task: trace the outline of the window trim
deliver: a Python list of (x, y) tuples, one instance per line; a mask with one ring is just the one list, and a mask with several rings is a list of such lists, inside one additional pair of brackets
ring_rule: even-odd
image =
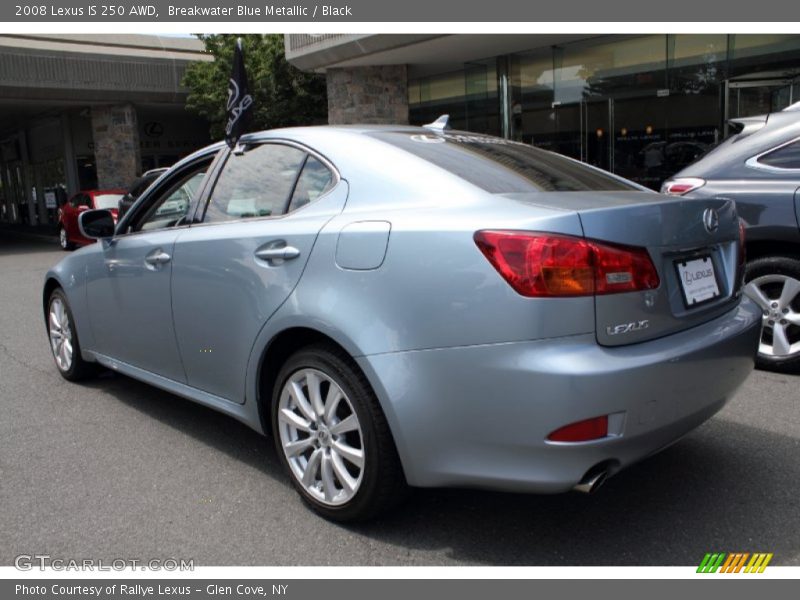
[(787, 174), (800, 173), (800, 167), (794, 167), (790, 168), (778, 167), (760, 162), (760, 159), (767, 155), (780, 150), (785, 147), (789, 146), (796, 143), (800, 143), (800, 135), (788, 141), (782, 143), (747, 159), (745, 165), (748, 167), (770, 172)]
[[(254, 137), (255, 138), (242, 140), (243, 143), (255, 145), (273, 144), (293, 147), (305, 153), (284, 205), (284, 212), (278, 215), (247, 217), (222, 221), (206, 222), (205, 220), (208, 207), (219, 179), (230, 157), (234, 152), (228, 147), (213, 176), (213, 181), (207, 186), (208, 192), (205, 197), (200, 199), (203, 206), (202, 213), (199, 220), (192, 224), (197, 227), (215, 226), (229, 224), (267, 220), (277, 220), (293, 215), (307, 206), (315, 204), (318, 200), (327, 196), (337, 188), (342, 178), (337, 168), (332, 162), (319, 152), (299, 142), (288, 138)], [(333, 185), (315, 200), (292, 212), (286, 212), (293, 196), (303, 168), (307, 162), (308, 156), (312, 156), (330, 170), (333, 175)], [(199, 204), (195, 217), (201, 211)]]
[(283, 204), (281, 215), (285, 215), (289, 213), (289, 209), (300, 179), (308, 161), (310, 154), (305, 151), (303, 159), (298, 169), (288, 195)]

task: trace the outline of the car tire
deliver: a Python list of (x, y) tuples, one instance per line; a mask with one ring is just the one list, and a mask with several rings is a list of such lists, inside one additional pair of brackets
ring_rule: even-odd
[(748, 263), (745, 278), (745, 293), (758, 304), (762, 311), (763, 319), (762, 337), (756, 361), (756, 367), (768, 370), (791, 373), (800, 373), (800, 258), (785, 256), (769, 256), (756, 259)]
[(58, 236), (59, 234), (59, 243), (63, 251), (69, 251), (74, 250), (75, 244), (69, 241), (65, 228), (63, 226), (59, 228)]
[(65, 295), (61, 289), (57, 288), (52, 292), (48, 301), (46, 317), (48, 336), (52, 353), (59, 373), (66, 379), (73, 382), (85, 379), (95, 374), (97, 370), (97, 364), (85, 361), (82, 357), (75, 322)]
[(366, 378), (347, 354), (335, 347), (327, 345), (313, 345), (300, 350), (289, 358), (279, 372), (272, 395), (272, 426), (277, 453), (295, 488), (306, 503), (317, 513), (328, 519), (341, 522), (366, 520), (393, 508), (405, 498), (408, 489), (390, 429), (376, 397)]

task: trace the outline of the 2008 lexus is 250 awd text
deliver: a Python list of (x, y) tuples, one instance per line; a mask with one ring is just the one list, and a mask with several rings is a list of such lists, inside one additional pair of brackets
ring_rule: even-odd
[(365, 519), (398, 503), (408, 486), (454, 486), (543, 493), (594, 490), (606, 477), (676, 441), (718, 411), (752, 370), (760, 335), (761, 311), (742, 294), (744, 232), (732, 201), (672, 199), (577, 161), (512, 141), (432, 127), (301, 127), (246, 135), (233, 150), (220, 142), (188, 157), (157, 178), (116, 225), (108, 210), (85, 211), (79, 219), (83, 235), (99, 241), (68, 256), (46, 275), (42, 305), (57, 369), (70, 381), (86, 378), (101, 365), (221, 411), (274, 438), (277, 452), (299, 494), (319, 513), (336, 520)]

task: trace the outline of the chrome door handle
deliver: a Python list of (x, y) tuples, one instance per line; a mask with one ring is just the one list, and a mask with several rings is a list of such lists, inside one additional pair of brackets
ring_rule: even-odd
[(288, 260), (296, 258), (300, 256), (300, 252), (297, 248), (290, 246), (284, 246), (280, 247), (276, 247), (260, 249), (255, 252), (255, 256), (260, 259), (265, 261), (282, 260)]
[(145, 258), (145, 262), (151, 265), (161, 265), (167, 263), (171, 260), (171, 256), (159, 249), (152, 253), (148, 254)]

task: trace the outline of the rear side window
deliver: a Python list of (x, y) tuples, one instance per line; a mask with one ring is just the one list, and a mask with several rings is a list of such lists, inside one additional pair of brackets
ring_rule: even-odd
[(210, 199), (204, 221), (209, 222), (218, 222), (248, 218), (281, 215), (286, 205), (305, 156), (304, 152), (294, 147), (278, 144), (261, 144), (252, 146), (243, 153), (230, 155), (217, 181)]
[(209, 158), (172, 175), (149, 200), (149, 206), (146, 212), (141, 215), (132, 227), (134, 231), (148, 231), (167, 228), (187, 223), (187, 219), (193, 214), (195, 204), (197, 200), (197, 192), (213, 159)]
[(789, 144), (767, 153), (758, 159), (758, 163), (775, 168), (786, 169), (800, 169), (800, 139)]
[(640, 189), (632, 184), (573, 160), (521, 143), (493, 137), (464, 133), (450, 133), (411, 134), (403, 132), (377, 132), (370, 135), (413, 154), (491, 193), (517, 193), (547, 191), (611, 191)]

